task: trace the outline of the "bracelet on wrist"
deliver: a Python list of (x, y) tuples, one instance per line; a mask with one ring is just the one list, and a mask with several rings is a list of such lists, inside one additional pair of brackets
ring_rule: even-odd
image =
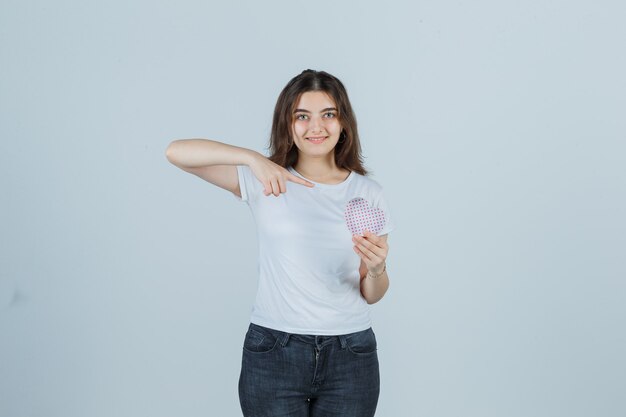
[(380, 273), (375, 275), (371, 273), (372, 272), (368, 270), (367, 275), (368, 276), (371, 278), (376, 279), (383, 275), (385, 273), (386, 269), (386, 264), (385, 262), (383, 269)]

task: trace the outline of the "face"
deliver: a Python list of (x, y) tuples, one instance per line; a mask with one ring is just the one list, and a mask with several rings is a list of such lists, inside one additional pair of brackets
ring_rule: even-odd
[(341, 131), (341, 126), (338, 116), (338, 110), (334, 101), (327, 93), (319, 91), (310, 91), (302, 94), (297, 104), (293, 117), (293, 124), (292, 133), (295, 144), (301, 153), (314, 157), (322, 157), (327, 155), (332, 152), (339, 139)]

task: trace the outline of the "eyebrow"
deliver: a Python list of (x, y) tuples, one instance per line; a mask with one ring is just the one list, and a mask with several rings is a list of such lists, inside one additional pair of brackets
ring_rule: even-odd
[[(331, 107), (327, 108), (326, 108), (320, 111), (320, 113), (322, 113), (330, 111), (337, 111), (337, 108)], [(310, 111), (303, 109), (297, 109), (293, 112), (296, 113), (300, 112), (303, 113), (311, 113)]]

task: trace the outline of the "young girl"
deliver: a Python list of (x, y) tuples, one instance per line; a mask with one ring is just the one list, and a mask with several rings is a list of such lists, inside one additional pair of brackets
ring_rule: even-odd
[(344, 86), (337, 78), (323, 71), (306, 70), (289, 82), (278, 98), (273, 118), (269, 158), (251, 150), (214, 141), (199, 139), (175, 140), (167, 148), (167, 158), (174, 165), (234, 194), (238, 200), (248, 203), (255, 219), (259, 241), (259, 266), (258, 289), (249, 327), (244, 340), (239, 395), (244, 416), (262, 416), (365, 417), (374, 415), (379, 395), (379, 372), (376, 339), (371, 327), (369, 306), (383, 297), (389, 285), (385, 262), (388, 253), (387, 234), (394, 226), (379, 184), (365, 176), (356, 121)]

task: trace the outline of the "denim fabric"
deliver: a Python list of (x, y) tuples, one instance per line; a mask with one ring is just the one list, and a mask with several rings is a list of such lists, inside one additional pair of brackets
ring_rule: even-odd
[(379, 395), (379, 368), (375, 335), (371, 328), (360, 332), (336, 336), (322, 336), (291, 334), (264, 327), (251, 323), (244, 341), (241, 372), (239, 382), (239, 398), (244, 417), (368, 417), (374, 415)]

